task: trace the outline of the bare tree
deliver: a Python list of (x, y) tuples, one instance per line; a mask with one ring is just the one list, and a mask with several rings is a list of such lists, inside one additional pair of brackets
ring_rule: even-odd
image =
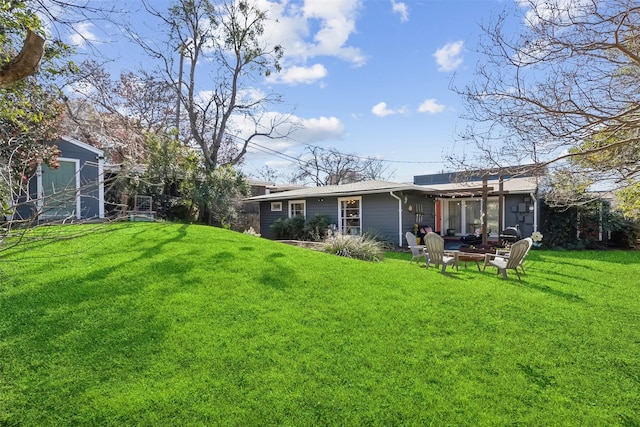
[[(488, 26), (483, 27), (484, 37), (479, 46), (480, 59), (474, 80), (465, 87), (457, 90), (467, 103), (467, 117), (472, 123), (461, 136), (468, 145), (462, 155), (450, 155), (449, 159), (458, 167), (471, 170), (506, 169), (512, 165), (534, 164), (543, 174), (547, 167), (561, 172), (560, 177), (565, 184), (575, 177), (582, 185), (607, 182), (621, 187), (637, 180), (640, 170), (636, 156), (622, 168), (618, 167), (626, 152), (640, 149), (640, 91), (640, 56), (638, 52), (640, 29), (640, 6), (635, 0), (586, 0), (571, 2), (556, 0), (522, 0), (511, 10), (505, 10)], [(523, 25), (519, 35), (507, 30), (514, 21)], [(595, 156), (600, 158), (597, 162), (587, 161)], [(569, 196), (570, 192), (558, 192)]]
[(113, 79), (100, 63), (87, 61), (82, 64), (80, 73), (75, 83), (77, 97), (66, 101), (66, 117), (64, 129), (67, 134), (104, 149), (107, 157), (112, 163), (121, 163), (125, 161), (144, 163), (146, 159), (145, 148), (145, 134), (150, 133), (164, 133), (173, 126), (175, 113), (175, 95), (172, 88), (163, 81), (145, 70), (121, 72), (119, 79)]
[(318, 186), (352, 183), (366, 180), (385, 179), (388, 167), (384, 164), (382, 160), (368, 157), (363, 158), (356, 155), (343, 153), (335, 149), (326, 149), (314, 146), (307, 147), (308, 155), (301, 159), (297, 166), (297, 172), (293, 180), (295, 182), (310, 182)]
[[(129, 32), (149, 55), (160, 60), (165, 78), (178, 96), (187, 118), (190, 139), (202, 150), (204, 162), (212, 169), (224, 165), (236, 165), (242, 161), (250, 141), (259, 136), (274, 138), (287, 136), (289, 130), (282, 131), (288, 120), (288, 115), (269, 115), (266, 110), (267, 106), (280, 102), (280, 96), (273, 94), (264, 95), (252, 90), (251, 83), (258, 78), (280, 70), (279, 64), (283, 51), (279, 45), (269, 46), (264, 41), (264, 23), (269, 17), (248, 0), (217, 2), (210, 0), (178, 0), (167, 12), (155, 10), (150, 3), (146, 4), (148, 11), (163, 23), (166, 39), (162, 45), (147, 40), (133, 30)], [(238, 144), (237, 135), (240, 129), (233, 122), (240, 119), (250, 122), (254, 130)], [(204, 64), (213, 64), (213, 69), (208, 76), (204, 75)], [(214, 86), (209, 90), (204, 89), (209, 84)]]
[(265, 164), (263, 167), (254, 172), (251, 176), (253, 176), (264, 181), (276, 183), (283, 178), (282, 174), (275, 169)]

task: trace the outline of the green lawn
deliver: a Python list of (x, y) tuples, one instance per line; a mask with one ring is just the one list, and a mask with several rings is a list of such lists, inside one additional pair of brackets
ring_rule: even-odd
[(352, 260), (211, 227), (174, 224), (131, 223), (104, 227), (88, 236), (1, 253), (0, 260), (0, 426), (100, 425), (105, 426), (141, 425), (310, 426), (320, 425), (445, 426), (519, 425), (640, 426), (640, 253), (631, 251), (535, 252), (529, 254), (526, 277), (504, 281), (493, 272), (479, 273), (474, 265), (443, 275), (438, 270), (409, 264), (410, 253), (389, 253), (381, 264)]

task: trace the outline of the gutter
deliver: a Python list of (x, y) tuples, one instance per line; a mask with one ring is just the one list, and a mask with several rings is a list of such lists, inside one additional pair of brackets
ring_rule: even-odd
[(402, 202), (401, 198), (394, 194), (392, 190), (388, 193), (394, 198), (398, 200), (398, 236), (399, 240), (398, 241), (398, 246), (402, 248)]

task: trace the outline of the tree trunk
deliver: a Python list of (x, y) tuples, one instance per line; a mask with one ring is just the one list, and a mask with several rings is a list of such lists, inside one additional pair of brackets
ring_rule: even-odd
[(37, 71), (39, 64), (44, 52), (44, 46), (45, 40), (34, 32), (29, 30), (22, 48), (18, 55), (0, 69), (0, 88), (5, 88), (13, 83), (33, 74)]

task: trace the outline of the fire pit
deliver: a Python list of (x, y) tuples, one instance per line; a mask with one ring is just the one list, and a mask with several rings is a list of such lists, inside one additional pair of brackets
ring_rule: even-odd
[(469, 253), (477, 253), (481, 254), (490, 253), (495, 253), (496, 247), (491, 245), (486, 245), (479, 244), (475, 245), (461, 245), (459, 249), (460, 252)]

